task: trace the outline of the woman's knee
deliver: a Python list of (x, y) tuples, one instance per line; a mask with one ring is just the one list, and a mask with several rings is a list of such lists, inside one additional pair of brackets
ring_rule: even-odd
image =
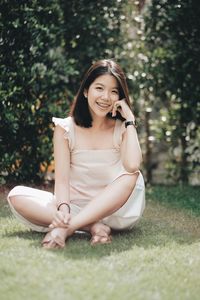
[(16, 210), (20, 211), (22, 209), (23, 205), (23, 201), (24, 197), (21, 193), (23, 187), (21, 186), (17, 186), (13, 188), (9, 193), (7, 197), (7, 199), (11, 206), (12, 205)]
[(23, 195), (22, 193), (24, 189), (24, 186), (22, 186), (18, 185), (20, 186), (16, 186), (11, 190), (10, 191), (7, 197), (9, 201), (9, 198), (13, 196), (20, 195), (22, 194)]

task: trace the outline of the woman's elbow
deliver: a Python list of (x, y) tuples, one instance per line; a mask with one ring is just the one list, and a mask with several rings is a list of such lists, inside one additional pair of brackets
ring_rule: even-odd
[(132, 173), (133, 173), (139, 170), (140, 168), (140, 164), (124, 164), (124, 167), (127, 172)]
[(130, 160), (132, 159), (126, 159), (122, 160), (123, 164), (124, 167), (127, 172), (132, 173), (133, 173), (139, 170), (142, 162), (142, 154), (140, 155), (138, 155), (138, 157), (134, 159)]

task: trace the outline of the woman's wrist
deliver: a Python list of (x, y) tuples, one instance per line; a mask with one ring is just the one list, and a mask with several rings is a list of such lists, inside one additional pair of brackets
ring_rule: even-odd
[(129, 126), (134, 126), (132, 127), (137, 128), (137, 124), (136, 121), (125, 121), (125, 128), (127, 128)]
[(136, 129), (137, 126), (135, 117), (131, 111), (131, 115), (130, 113), (129, 116), (126, 117), (125, 124), (125, 128), (126, 128), (130, 125), (134, 126)]
[(57, 205), (57, 210), (62, 211), (66, 211), (66, 209), (69, 213), (70, 214), (71, 209), (69, 204), (65, 202), (62, 202)]
[(132, 112), (128, 115), (127, 115), (125, 119), (127, 120), (125, 121), (135, 121), (135, 117), (133, 113)]

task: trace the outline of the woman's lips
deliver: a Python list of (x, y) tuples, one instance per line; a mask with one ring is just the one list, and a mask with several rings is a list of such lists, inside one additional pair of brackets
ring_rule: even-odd
[(107, 109), (111, 106), (109, 104), (100, 102), (96, 102), (96, 103), (100, 108), (105, 109)]

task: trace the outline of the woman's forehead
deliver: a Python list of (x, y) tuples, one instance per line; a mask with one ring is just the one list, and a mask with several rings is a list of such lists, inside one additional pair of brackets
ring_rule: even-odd
[(99, 84), (103, 85), (108, 86), (108, 85), (114, 88), (118, 88), (118, 83), (116, 78), (112, 75), (108, 74), (104, 74), (104, 75), (99, 76), (94, 80), (93, 84)]

